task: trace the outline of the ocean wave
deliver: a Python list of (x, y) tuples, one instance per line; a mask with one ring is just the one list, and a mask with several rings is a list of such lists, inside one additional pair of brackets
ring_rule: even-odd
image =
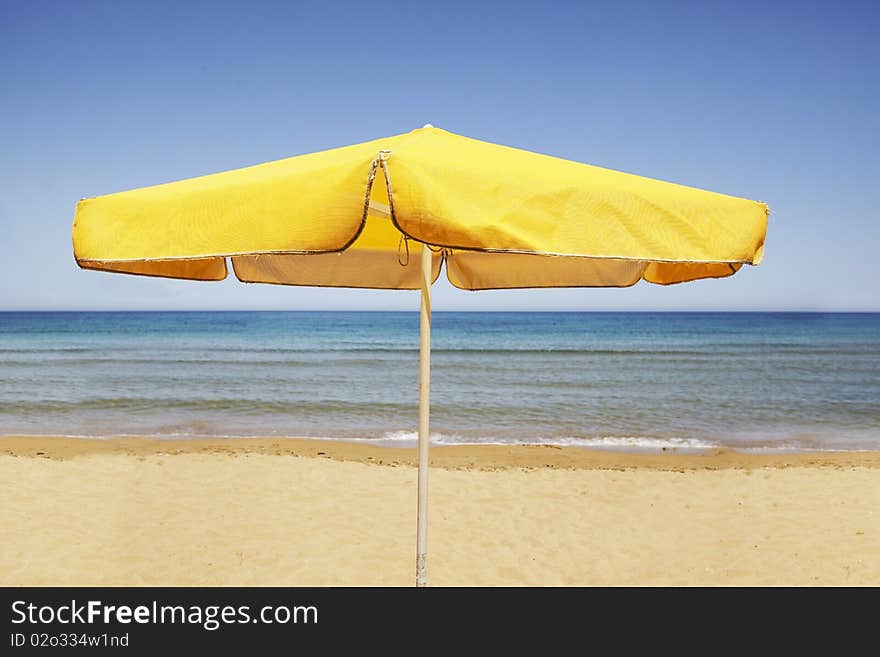
[[(719, 442), (690, 438), (637, 436), (555, 437), (509, 438), (493, 436), (471, 437), (454, 434), (431, 433), (431, 445), (470, 445), (539, 446), (545, 445), (578, 447), (598, 449), (643, 450), (708, 450), (723, 447)], [(379, 442), (400, 445), (417, 444), (419, 433), (411, 431), (395, 431), (383, 434), (380, 438), (363, 438), (354, 440), (369, 442)]]
[[(453, 434), (431, 433), (431, 446), (470, 446), (489, 445), (512, 446), (556, 446), (628, 451), (705, 450), (720, 448), (720, 444), (704, 440), (681, 438), (664, 438), (625, 436), (534, 438), (469, 437)], [(387, 432), (378, 437), (332, 436), (327, 435), (285, 436), (274, 435), (269, 432), (257, 432), (246, 434), (222, 434), (209, 432), (187, 431), (177, 428), (167, 431), (134, 433), (122, 432), (107, 432), (95, 434), (52, 434), (60, 437), (82, 439), (147, 438), (175, 440), (180, 439), (225, 439), (267, 437), (283, 440), (291, 438), (313, 440), (324, 440), (375, 444), (392, 447), (412, 447), (418, 443), (418, 433), (411, 431), (399, 431)], [(0, 437), (34, 435), (41, 436), (46, 434), (15, 433), (11, 434), (0, 434)]]
[(168, 398), (108, 397), (104, 398), (92, 398), (75, 401), (44, 400), (0, 402), (0, 415), (7, 414), (14, 417), (32, 413), (69, 413), (84, 410), (142, 411), (157, 413), (170, 410), (209, 411), (232, 411), (251, 415), (255, 413), (271, 415), (282, 414), (352, 412), (359, 410), (365, 414), (388, 413), (412, 413), (413, 404), (387, 402), (326, 400), (312, 401), (275, 401), (232, 398), (192, 399)]
[[(418, 346), (379, 346), (367, 345), (344, 347), (337, 346), (297, 348), (257, 347), (213, 347), (206, 349), (203, 345), (180, 347), (157, 345), (149, 347), (102, 347), (52, 347), (0, 348), (0, 365), (40, 366), (53, 363), (71, 365), (105, 362), (136, 365), (141, 364), (313, 364), (320, 358), (333, 357), (333, 361), (353, 364), (372, 363), (376, 358), (411, 358), (419, 353)], [(696, 348), (602, 347), (539, 347), (527, 346), (511, 348), (485, 347), (476, 344), (466, 347), (451, 347), (433, 346), (431, 356), (496, 357), (508, 356), (549, 358), (578, 356), (587, 357), (633, 357), (637, 358), (680, 359), (701, 363), (707, 359), (730, 358), (757, 360), (777, 359), (784, 360), (801, 357), (833, 356), (837, 358), (877, 358), (876, 346), (868, 344), (849, 347), (836, 347), (776, 345), (734, 347), (709, 344)]]

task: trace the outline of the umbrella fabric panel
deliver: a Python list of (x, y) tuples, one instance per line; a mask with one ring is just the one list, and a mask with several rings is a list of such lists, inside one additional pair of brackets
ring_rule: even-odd
[(734, 275), (743, 265), (739, 263), (674, 263), (583, 257), (563, 257), (499, 252), (455, 251), (447, 251), (446, 259), (447, 277), (452, 284), (460, 289), (477, 290), (553, 287), (630, 287), (641, 280), (666, 285), (707, 278), (722, 278)]
[[(390, 139), (306, 155), (232, 171), (83, 200), (77, 206), (73, 230), (74, 249), (77, 260), (86, 266), (91, 261), (160, 260), (277, 252), (328, 252), (342, 250), (359, 235), (364, 217), (365, 194), (372, 163), (384, 143), (395, 143)], [(136, 271), (120, 264), (116, 271)], [(176, 275), (172, 270), (164, 269), (164, 275)]]
[(493, 253), (470, 251), (451, 251), (446, 258), (448, 280), (459, 289), (473, 290), (552, 287), (626, 287), (636, 284), (642, 277), (647, 263), (634, 260), (622, 260), (599, 258), (580, 258), (511, 253)]
[[(239, 256), (232, 258), (233, 269), (238, 279), (244, 282), (324, 287), (338, 287), (417, 290), (421, 285), (421, 245), (412, 242), (409, 246), (409, 255), (399, 257), (397, 251), (353, 248), (337, 253), (310, 255), (259, 255)], [(439, 277), (443, 257), (437, 254), (432, 257), (432, 282)]]
[(392, 148), (385, 167), (390, 178), (396, 222), (402, 231), (420, 241), (452, 248), (630, 259), (645, 261), (759, 263), (767, 224), (768, 206), (760, 203), (470, 139), (432, 127), (414, 131)]
[(649, 264), (646, 268), (643, 279), (649, 282), (666, 285), (708, 278), (724, 278), (733, 275), (742, 267), (742, 263), (681, 263), (655, 262)]
[(208, 281), (217, 281), (225, 279), (227, 275), (226, 259), (221, 257), (180, 260), (107, 261), (89, 260), (79, 261), (80, 266), (86, 269), (149, 276)]

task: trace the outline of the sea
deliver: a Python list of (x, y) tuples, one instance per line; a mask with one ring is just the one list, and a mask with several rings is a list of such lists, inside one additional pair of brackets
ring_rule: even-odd
[[(639, 451), (700, 451), (723, 447), (750, 451), (880, 450), (880, 314), (752, 313), (673, 313), (437, 312), (433, 316), (431, 402), (431, 431), (433, 444), (542, 444)], [(418, 395), (419, 315), (409, 312), (0, 312), (0, 435), (45, 434), (92, 437), (132, 435), (166, 438), (257, 436), (332, 438), (406, 446), (416, 443)]]

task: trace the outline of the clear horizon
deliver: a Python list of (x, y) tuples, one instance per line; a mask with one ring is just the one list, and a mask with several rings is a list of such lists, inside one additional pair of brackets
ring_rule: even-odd
[[(780, 314), (799, 315), (880, 315), (880, 311), (852, 311), (748, 310), (564, 310), (516, 310), (494, 309), (485, 310), (473, 309), (458, 310), (448, 309), (432, 310), (432, 314), (460, 314), (464, 313), (483, 314), (641, 314), (649, 315), (666, 314), (689, 314), (693, 315), (706, 314), (737, 314), (776, 315)], [(385, 310), (377, 309), (319, 309), (309, 308), (287, 309), (185, 309), (91, 309), (85, 308), (73, 310), (44, 309), (40, 310), (24, 310), (6, 309), (0, 310), (0, 314), (93, 314), (182, 313), (325, 313), (329, 314), (348, 313), (380, 314), (393, 313), (409, 313), (417, 315), (420, 310), (398, 309)]]
[(6, 91), (0, 110), (0, 253), (9, 273), (0, 295), (0, 311), (273, 310), (417, 311), (418, 292), (300, 288), (241, 284), (233, 278), (219, 283), (201, 283), (80, 271), (73, 260), (69, 229), (77, 199), (230, 169), (400, 133), (428, 123), (472, 137), (765, 202), (771, 206), (765, 261), (730, 278), (663, 287), (641, 283), (631, 289), (551, 289), (467, 293), (452, 288), (442, 275), (434, 289), (434, 310), (653, 312), (878, 312), (880, 304), (873, 273), (874, 249), (880, 238), (872, 191), (880, 177), (877, 154), (880, 143), (880, 8), (867, 3), (746, 3), (712, 7), (692, 1), (661, 8), (651, 3), (560, 3), (551, 10), (528, 3), (489, 3), (419, 7), (388, 4), (381, 14), (357, 3), (321, 5), (260, 2), (245, 9), (235, 3), (44, 3), (12, 2), (0, 7), (0, 77)]

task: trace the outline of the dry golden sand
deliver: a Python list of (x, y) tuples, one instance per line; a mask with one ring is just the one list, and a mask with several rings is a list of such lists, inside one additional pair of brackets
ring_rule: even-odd
[[(0, 438), (0, 527), (0, 585), (410, 585), (414, 568), (416, 475), (414, 451), (345, 443), (289, 439), (246, 439), (159, 441), (144, 439), (91, 440), (41, 437)], [(483, 446), (432, 448), (429, 578), (436, 585), (880, 584), (880, 453), (749, 455), (726, 452), (708, 455), (606, 453), (568, 448)]]

